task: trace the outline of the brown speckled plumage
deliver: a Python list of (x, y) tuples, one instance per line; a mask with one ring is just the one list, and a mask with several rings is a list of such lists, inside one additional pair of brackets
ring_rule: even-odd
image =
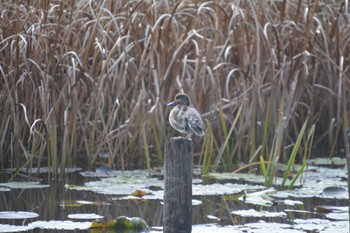
[(177, 94), (173, 102), (169, 103), (168, 106), (174, 106), (170, 113), (169, 117), (169, 121), (173, 128), (182, 133), (187, 134), (186, 138), (190, 138), (192, 133), (198, 136), (204, 136), (205, 134), (203, 125), (201, 117), (199, 113), (193, 106), (190, 101), (188, 96), (185, 94)]

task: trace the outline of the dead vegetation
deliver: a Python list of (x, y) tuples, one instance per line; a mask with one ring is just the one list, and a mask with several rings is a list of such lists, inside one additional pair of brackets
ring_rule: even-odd
[[(261, 154), (265, 161), (286, 162), (303, 125), (307, 121), (305, 135), (315, 126), (313, 152), (331, 156), (337, 153), (339, 148), (343, 148), (343, 129), (349, 126), (349, 59), (350, 17), (348, 1), (215, 1), (211, 2), (190, 0), (177, 3), (162, 1), (45, 1), (4, 1), (0, 3), (1, 16), (0, 25), (0, 137), (0, 170), (9, 167), (51, 166), (54, 171), (73, 165), (92, 167), (106, 163), (110, 166), (123, 169), (162, 164), (164, 143), (177, 133), (169, 127), (167, 120), (168, 110), (165, 105), (181, 90), (189, 94), (193, 103), (203, 114), (207, 128), (207, 135), (204, 141), (194, 138), (196, 155), (200, 155), (198, 161), (215, 170), (219, 166), (230, 171), (235, 170), (237, 164), (258, 161)], [(298, 151), (302, 160), (307, 140), (305, 136)]]

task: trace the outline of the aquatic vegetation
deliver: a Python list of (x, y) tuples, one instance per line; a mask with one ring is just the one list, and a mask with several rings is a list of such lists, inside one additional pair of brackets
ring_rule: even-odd
[(136, 217), (129, 218), (124, 216), (120, 216), (115, 220), (109, 221), (111, 222), (103, 223), (93, 221), (90, 228), (91, 228), (93, 232), (98, 229), (102, 229), (107, 230), (107, 229), (126, 230), (130, 230), (133, 232), (144, 232), (148, 230), (149, 228), (147, 224), (142, 218)]
[(40, 216), (38, 214), (33, 212), (17, 211), (0, 211), (0, 219), (23, 219), (36, 218)]
[(0, 186), (5, 187), (12, 189), (30, 189), (37, 188), (41, 189), (42, 188), (47, 188), (51, 186), (47, 184), (42, 184), (39, 182), (29, 182), (31, 181), (25, 182), (25, 181), (23, 182), (14, 182), (0, 183)]
[[(283, 177), (276, 177), (276, 187), (267, 189), (264, 185), (265, 180), (263, 175), (235, 173), (209, 173), (202, 176), (196, 173), (196, 178), (192, 182), (193, 196), (192, 203), (193, 223), (192, 232), (282, 232), (303, 232), (307, 231), (328, 232), (346, 232), (348, 228), (348, 202), (345, 166), (339, 167), (331, 164), (327, 166), (313, 166), (307, 167), (302, 178), (298, 177), (298, 185), (291, 189), (281, 189)], [(0, 218), (4, 224), (0, 224), (0, 232), (28, 231), (33, 230), (55, 230), (60, 233), (70, 230), (90, 230), (93, 220), (100, 219), (93, 224), (95, 231), (105, 231), (114, 232), (117, 225), (130, 232), (131, 220), (142, 218), (150, 228), (149, 232), (159, 232), (162, 228), (163, 188), (162, 169), (152, 169), (152, 174), (158, 177), (147, 177), (148, 170), (126, 171), (117, 171), (103, 168), (95, 172), (75, 172), (65, 186), (52, 184), (46, 186), (45, 182), (18, 182), (14, 184), (2, 183), (6, 189), (0, 191), (0, 196), (6, 201), (1, 203)], [(124, 218), (116, 219), (116, 216), (132, 216), (135, 218)], [(136, 221), (136, 225), (143, 226), (142, 221)], [(300, 179), (305, 179), (302, 183)]]

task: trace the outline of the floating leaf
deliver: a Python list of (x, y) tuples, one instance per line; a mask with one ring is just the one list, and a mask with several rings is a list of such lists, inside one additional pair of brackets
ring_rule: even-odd
[(310, 159), (309, 162), (311, 165), (326, 166), (345, 166), (346, 164), (346, 160), (345, 158), (335, 157), (330, 158), (326, 157), (322, 157), (324, 158), (320, 158)]
[(246, 190), (257, 190), (265, 188), (262, 186), (253, 185), (245, 184), (234, 184), (230, 183), (222, 184), (214, 183), (216, 184), (205, 185), (201, 185), (201, 184), (192, 186), (193, 194), (195, 196), (217, 195), (227, 195), (232, 194), (239, 193)]
[[(304, 177), (305, 181), (302, 187), (291, 190), (278, 191), (274, 196), (286, 197), (307, 198), (316, 197), (323, 198), (347, 198), (347, 192), (342, 188), (347, 188), (347, 183), (343, 177), (346, 173), (345, 169), (318, 168), (316, 171), (304, 173)], [(339, 188), (336, 193), (333, 197), (331, 195), (335, 194), (329, 194), (332, 189), (328, 190), (326, 189), (330, 187), (337, 187)]]
[(113, 170), (111, 168), (107, 167), (97, 167), (95, 170), (95, 171), (97, 174), (101, 173), (104, 174), (102, 173), (106, 174), (111, 173)]
[(75, 201), (65, 200), (60, 203), (60, 206), (65, 207), (80, 207), (84, 205), (88, 205), (99, 206), (111, 205), (110, 203), (102, 202), (99, 201), (95, 202), (79, 200)]
[(207, 215), (206, 217), (211, 220), (219, 222), (220, 220), (221, 222), (221, 219), (213, 215)]
[(143, 198), (129, 195), (130, 196), (125, 196), (113, 198), (110, 199), (114, 201), (123, 200), (131, 200), (135, 202), (136, 203), (142, 202), (146, 199)]
[(252, 223), (248, 223), (243, 226), (238, 227), (244, 232), (264, 233), (269, 232), (288, 233), (305, 233), (305, 232), (300, 230), (292, 229), (292, 226), (288, 224), (279, 223), (269, 222), (260, 221), (258, 222)]
[(322, 198), (341, 199), (348, 199), (348, 191), (347, 189), (343, 187), (332, 186), (330, 187), (326, 187), (319, 196), (324, 197)]
[(349, 207), (347, 206), (334, 206), (323, 205), (319, 206), (316, 206), (315, 209), (317, 212), (318, 213), (325, 214), (325, 215), (328, 219), (337, 220), (348, 220), (349, 218), (349, 212), (348, 214)]
[(319, 232), (321, 230), (325, 229), (326, 227), (330, 222), (329, 220), (321, 219), (296, 219), (292, 221), (295, 223), (294, 228), (304, 230), (309, 232), (313, 232), (315, 231)]
[(104, 218), (103, 216), (92, 213), (78, 213), (76, 214), (70, 214), (69, 213), (68, 218), (73, 219), (99, 219)]
[(109, 168), (103, 167), (99, 168), (97, 168), (95, 172), (93, 171), (85, 171), (78, 173), (81, 175), (85, 177), (147, 177), (148, 175), (147, 171), (145, 170), (131, 170), (121, 171), (113, 170)]
[(0, 192), (6, 192), (11, 191), (11, 189), (4, 187), (0, 187)]
[(242, 210), (232, 211), (231, 214), (232, 214), (244, 217), (270, 217), (268, 218), (277, 217), (286, 217), (287, 215), (286, 213), (282, 212), (273, 212), (263, 211), (259, 211), (252, 209), (248, 209), (250, 210)]
[(83, 186), (74, 186), (70, 185), (65, 187), (69, 189), (83, 190), (87, 190), (102, 194), (113, 195), (128, 195), (136, 190), (142, 190), (148, 193), (152, 193), (152, 190), (148, 189), (149, 186), (153, 186), (162, 187), (164, 182), (156, 178), (148, 178), (144, 176), (139, 175), (139, 173), (135, 173), (135, 175), (130, 175), (133, 173), (128, 172), (129, 175), (122, 175), (115, 177), (102, 178), (100, 181), (94, 181), (88, 182)]
[(130, 194), (132, 196), (141, 197), (147, 194), (147, 192), (141, 190), (137, 190), (133, 192)]
[(324, 214), (332, 212), (347, 212), (349, 208), (348, 206), (344, 207), (325, 205), (319, 205), (314, 207), (316, 208), (315, 209), (317, 213)]
[(34, 227), (28, 226), (22, 226), (12, 225), (4, 224), (0, 224), (0, 232), (4, 233), (13, 232), (20, 232), (29, 231), (34, 229)]
[(294, 224), (293, 223), (294, 228), (299, 229), (306, 230), (304, 231), (308, 232), (332, 233), (336, 232), (339, 233), (348, 233), (349, 226), (349, 222), (347, 221), (331, 221), (324, 219), (297, 219), (293, 220)]
[(325, 229), (324, 230), (320, 230), (319, 233), (335, 233), (333, 232), (340, 233), (349, 233), (349, 221), (333, 221), (327, 224)]
[(57, 221), (51, 220), (53, 221), (36, 221), (29, 224), (29, 226), (34, 227), (32, 228), (48, 229), (67, 230), (85, 230), (90, 228), (91, 222), (83, 222), (63, 221)]
[(0, 219), (26, 219), (39, 217), (39, 214), (33, 212), (15, 211), (1, 211), (0, 214)]
[(86, 190), (84, 191), (89, 191), (90, 189), (89, 187), (82, 185), (69, 184), (65, 184), (65, 188), (67, 189), (71, 189), (83, 191)]
[(284, 200), (280, 200), (276, 201), (275, 202), (289, 206), (301, 205), (305, 204), (303, 202), (298, 200), (293, 200), (288, 199)]
[[(7, 171), (14, 172), (18, 171), (22, 173), (29, 174), (42, 174), (52, 172), (51, 169), (53, 168), (45, 167), (33, 167), (29, 168), (23, 167), (18, 170), (15, 168), (4, 169)], [(65, 168), (65, 173), (72, 173), (83, 170), (81, 169), (83, 168), (76, 167), (72, 167), (70, 168)], [(57, 173), (61, 173), (61, 168), (57, 168)]]
[(201, 205), (202, 203), (202, 201), (200, 200), (192, 199), (192, 206)]
[(305, 210), (290, 209), (284, 209), (284, 212), (297, 213), (310, 214), (314, 213), (313, 212)]
[(84, 177), (108, 177), (112, 176), (108, 173), (103, 173), (91, 171), (82, 171), (84, 172), (80, 172), (80, 176), (81, 175)]
[(349, 218), (349, 213), (345, 212), (341, 213), (335, 213), (331, 212), (333, 213), (329, 213), (325, 215), (328, 219), (340, 221), (348, 220)]
[(193, 225), (192, 228), (192, 233), (243, 233), (235, 226), (222, 226), (217, 224), (213, 224), (203, 224)]
[(203, 175), (203, 177), (207, 177), (211, 179), (224, 180), (242, 180), (253, 183), (263, 184), (264, 182), (264, 177), (261, 175), (252, 174), (238, 173), (233, 173), (225, 172), (223, 173), (208, 173), (207, 175)]
[(273, 204), (272, 200), (274, 199), (267, 194), (275, 193), (276, 191), (275, 189), (271, 188), (272, 189), (268, 189), (256, 192), (245, 194), (238, 199), (247, 203), (256, 205), (267, 206), (272, 206)]
[(7, 187), (11, 189), (26, 189), (41, 188), (45, 188), (50, 187), (50, 185), (40, 184), (40, 182), (10, 182), (6, 183), (0, 183), (0, 186)]

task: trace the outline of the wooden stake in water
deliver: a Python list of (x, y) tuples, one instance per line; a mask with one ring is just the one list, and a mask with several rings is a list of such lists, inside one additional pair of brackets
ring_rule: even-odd
[(163, 233), (189, 233), (192, 229), (192, 178), (193, 156), (192, 158), (193, 150), (193, 144), (191, 140), (180, 137), (175, 138), (171, 138), (170, 142), (166, 143), (165, 150), (165, 158), (164, 195), (163, 218)]
[[(347, 128), (345, 132), (345, 137), (346, 155), (347, 166), (348, 180), (347, 178), (348, 185), (348, 189), (349, 201), (350, 199), (350, 128)], [(350, 231), (350, 200), (349, 203), (349, 233)]]

